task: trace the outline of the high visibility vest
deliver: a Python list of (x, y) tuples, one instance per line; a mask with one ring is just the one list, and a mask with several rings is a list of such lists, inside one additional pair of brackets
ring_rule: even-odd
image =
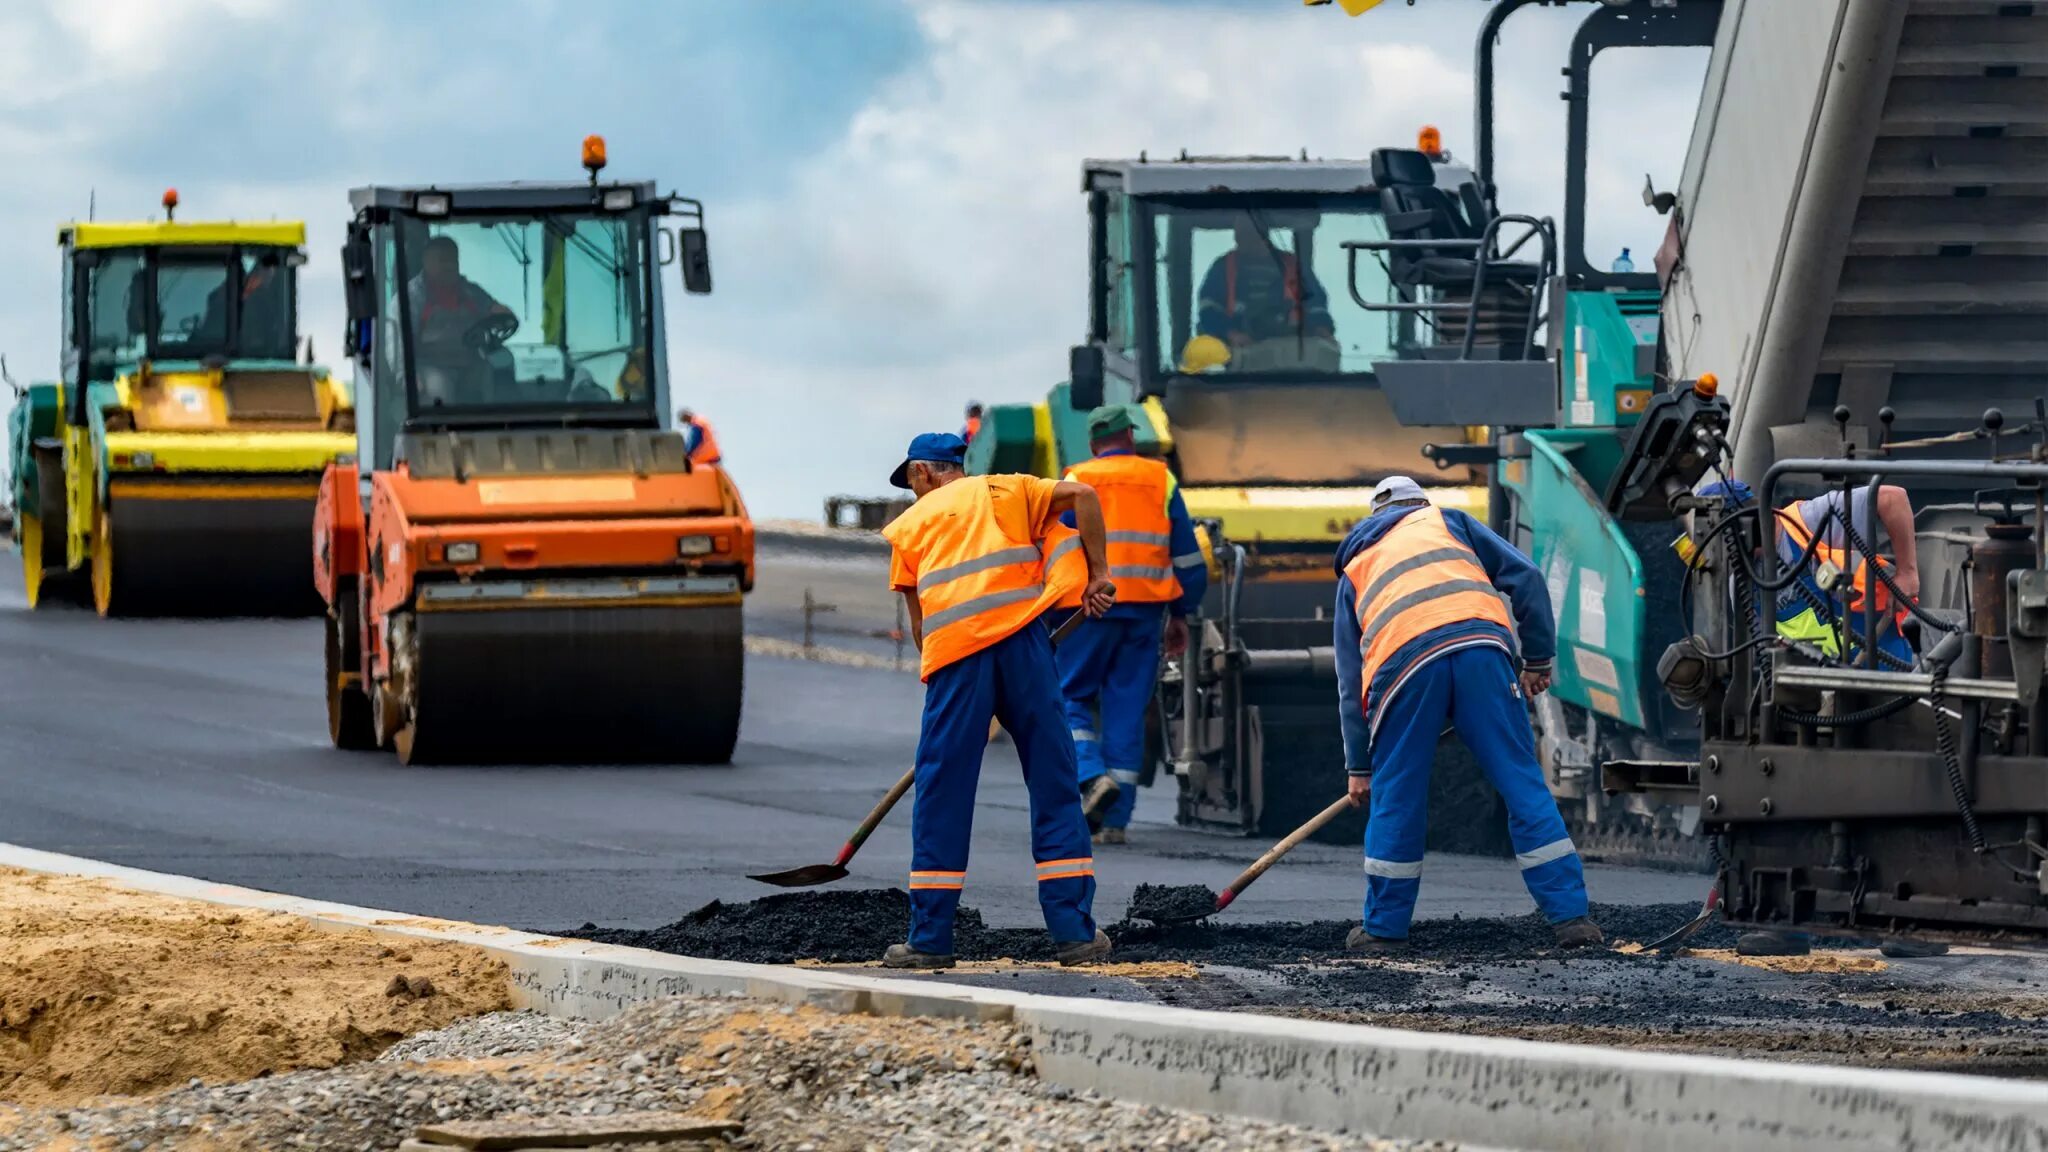
[[(1883, 615), (1893, 610), (1889, 590), (1870, 571), (1871, 563), (1867, 560), (1855, 565), (1850, 584), (1850, 597), (1847, 607), (1849, 613), (1860, 613), (1864, 607), (1866, 593), (1874, 586), (1876, 611)], [(1796, 502), (1778, 510), (1776, 514), (1780, 530), (1790, 545), (1795, 557), (1802, 555), (1813, 540), (1813, 533), (1808, 529)], [(1822, 565), (1830, 565), (1847, 573), (1851, 566), (1849, 550), (1822, 543), (1813, 548), (1811, 565), (1816, 572)]]
[[(1171, 551), (1171, 524), (1168, 511), (1173, 482), (1170, 470), (1162, 461), (1129, 455), (1097, 457), (1077, 464), (1066, 473), (1066, 478), (1089, 485), (1098, 494), (1106, 529), (1106, 556), (1118, 603), (1161, 603), (1175, 600), (1181, 592), (1173, 571)], [(1060, 602), (1062, 607), (1079, 607), (1082, 590), (1078, 588)]]
[[(914, 576), (922, 620), (921, 678), (928, 679), (937, 670), (991, 646), (1028, 625), (1068, 593), (1085, 586), (1086, 569), (1077, 532), (1056, 524), (1043, 538), (1034, 539), (1036, 526), (998, 513), (993, 496), (995, 489), (1040, 482), (1030, 476), (968, 476), (927, 493), (882, 531)], [(1022, 498), (1008, 502), (1016, 511), (1024, 508)]]
[(979, 416), (970, 416), (965, 419), (962, 439), (966, 442), (971, 443), (972, 439), (977, 435), (981, 427), (983, 418)]
[(698, 434), (697, 444), (691, 449), (690, 456), (692, 463), (713, 465), (720, 464), (722, 457), (715, 436), (708, 422), (700, 416), (693, 416), (688, 423)]
[(1359, 646), (1363, 664), (1361, 704), (1371, 713), (1370, 689), (1380, 668), (1401, 648), (1441, 627), (1480, 619), (1513, 631), (1509, 615), (1474, 551), (1450, 531), (1439, 508), (1427, 507), (1411, 512), (1373, 544), (1354, 557), (1344, 569), (1355, 593), (1355, 608), (1360, 627)]

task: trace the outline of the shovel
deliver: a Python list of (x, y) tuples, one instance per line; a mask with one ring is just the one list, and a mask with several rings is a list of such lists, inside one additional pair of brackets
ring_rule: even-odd
[(1134, 908), (1130, 915), (1164, 926), (1191, 923), (1222, 912), (1246, 889), (1284, 856), (1352, 805), (1351, 799), (1347, 796), (1334, 802), (1276, 844), (1259, 858), (1218, 895), (1213, 908), (1188, 914), (1152, 916)]
[(1677, 951), (1687, 940), (1705, 926), (1719, 908), (1719, 888), (1717, 884), (1709, 893), (1699, 914), (1672, 932), (1646, 945), (1644, 950), (1666, 954)]
[[(808, 865), (767, 874), (751, 874), (748, 878), (779, 887), (802, 887), (822, 885), (845, 878), (849, 873), (847, 865), (865, 841), (914, 783), (915, 767), (904, 773), (860, 823), (832, 863)], [(1068, 636), (1086, 614), (1077, 610), (1051, 635), (1051, 643), (1055, 646)]]

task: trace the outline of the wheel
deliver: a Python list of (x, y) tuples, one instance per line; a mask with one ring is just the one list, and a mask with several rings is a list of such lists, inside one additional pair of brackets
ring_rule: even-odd
[(352, 595), (343, 595), (328, 613), (325, 648), (326, 694), (328, 724), (331, 742), (338, 749), (353, 751), (376, 750), (380, 745), (373, 718), (370, 698), (361, 685), (356, 626), (357, 609)]
[(102, 618), (117, 616), (127, 605), (125, 596), (117, 596), (112, 516), (109, 509), (101, 509), (94, 528), (90, 561), (90, 581), (94, 608)]
[(39, 516), (22, 511), (17, 515), (18, 542), (22, 558), (25, 599), (32, 611), (41, 605), (45, 579), (43, 550), (44, 546), (42, 524)]

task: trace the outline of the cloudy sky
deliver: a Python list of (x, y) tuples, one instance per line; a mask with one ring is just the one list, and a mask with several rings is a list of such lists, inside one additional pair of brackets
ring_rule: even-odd
[[(324, 358), (338, 355), (342, 312), (336, 261), (349, 187), (360, 183), (574, 177), (577, 142), (590, 131), (607, 135), (614, 175), (650, 178), (707, 202), (718, 294), (671, 308), (672, 387), (715, 421), (728, 463), (758, 515), (814, 516), (827, 493), (876, 494), (907, 437), (927, 427), (955, 427), (964, 402), (1032, 399), (1056, 381), (1085, 322), (1085, 216), (1077, 175), (1081, 158), (1179, 150), (1360, 156), (1437, 123), (1453, 153), (1470, 153), (1472, 37), (1486, 5), (1439, 0), (1387, 5), (1358, 19), (1288, 0), (435, 0), (351, 0), (6, 0), (0, 21), (0, 348), (17, 378), (47, 378), (57, 367), (57, 223), (84, 215), (91, 197), (101, 219), (149, 215), (165, 185), (179, 188), (187, 217), (304, 218), (310, 231), (302, 323)], [(1603, 264), (1621, 245), (1652, 249), (1663, 227), (1638, 198), (1645, 172), (1676, 183), (1703, 68), (1702, 54), (1618, 53), (1598, 66), (1589, 251)], [(1504, 49), (1500, 118), (1503, 206), (1561, 214), (1563, 107), (1556, 94), (1576, 9), (1518, 14)]]

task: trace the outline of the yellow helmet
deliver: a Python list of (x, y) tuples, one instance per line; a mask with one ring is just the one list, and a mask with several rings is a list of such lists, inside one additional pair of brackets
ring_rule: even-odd
[(1183, 373), (1199, 373), (1228, 364), (1232, 357), (1227, 345), (1216, 337), (1204, 334), (1190, 339), (1183, 349), (1180, 368)]

